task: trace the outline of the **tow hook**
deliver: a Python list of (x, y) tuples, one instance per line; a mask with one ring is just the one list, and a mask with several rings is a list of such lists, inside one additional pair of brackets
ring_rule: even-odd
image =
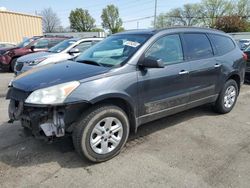
[(53, 136), (60, 137), (64, 136), (65, 134), (65, 125), (63, 117), (63, 114), (60, 113), (55, 110), (53, 112), (53, 119), (52, 121), (41, 124), (40, 127), (43, 131), (46, 136), (49, 137)]

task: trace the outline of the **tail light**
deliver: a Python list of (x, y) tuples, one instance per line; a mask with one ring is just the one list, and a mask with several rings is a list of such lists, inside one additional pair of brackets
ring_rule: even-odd
[(243, 53), (243, 58), (246, 62), (248, 59), (248, 57), (246, 53)]

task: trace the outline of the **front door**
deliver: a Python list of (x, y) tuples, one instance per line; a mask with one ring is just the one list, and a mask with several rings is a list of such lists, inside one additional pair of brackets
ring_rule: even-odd
[(152, 68), (140, 69), (138, 70), (139, 106), (139, 123), (144, 123), (152, 120), (157, 119), (166, 115), (171, 114), (184, 109), (189, 97), (188, 86), (189, 75), (188, 74), (189, 70), (188, 63), (183, 61), (183, 55), (181, 42), (179, 34), (173, 34), (164, 36), (157, 40), (145, 53), (145, 58), (149, 57), (156, 59), (160, 59), (164, 62), (165, 66), (164, 68)]

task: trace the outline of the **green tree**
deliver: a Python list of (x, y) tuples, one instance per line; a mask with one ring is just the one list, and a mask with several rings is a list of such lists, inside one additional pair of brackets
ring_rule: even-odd
[(156, 28), (163, 28), (165, 27), (178, 25), (179, 26), (192, 26), (198, 24), (199, 20), (198, 17), (199, 11), (200, 13), (199, 8), (200, 8), (198, 4), (186, 4), (182, 7), (173, 9), (168, 12), (164, 14), (163, 13), (158, 16), (156, 20)]
[(88, 10), (87, 10), (80, 8), (76, 8), (76, 9), (71, 11), (69, 18), (70, 22), (70, 28), (78, 32), (91, 31), (94, 27), (95, 29), (95, 19), (89, 14)]
[(250, 0), (239, 0), (235, 2), (235, 7), (234, 5), (235, 9), (233, 9), (237, 11), (234, 13), (241, 17), (246, 18), (247, 18), (248, 14), (249, 16), (250, 8)]
[(199, 14), (203, 23), (204, 26), (214, 27), (217, 19), (218, 18), (232, 14), (234, 7), (232, 1), (226, 0), (203, 0), (200, 5), (200, 12)]
[(119, 12), (118, 8), (113, 5), (108, 5), (107, 7), (102, 10), (102, 14), (101, 16), (102, 20), (102, 24), (103, 28), (109, 30), (110, 33), (116, 33), (124, 30), (124, 28), (122, 26), (123, 23), (121, 18), (119, 16)]

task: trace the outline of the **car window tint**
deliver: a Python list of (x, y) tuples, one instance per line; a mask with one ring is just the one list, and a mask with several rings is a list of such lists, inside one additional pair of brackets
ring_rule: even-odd
[(48, 48), (49, 42), (47, 39), (41, 39), (37, 40), (33, 45), (35, 48), (40, 48), (41, 49)]
[(179, 35), (167, 35), (169, 36), (165, 36), (159, 39), (151, 46), (147, 52), (146, 51), (145, 57), (150, 57), (156, 59), (161, 59), (164, 63), (165, 64), (170, 64), (179, 62), (183, 61), (183, 54), (182, 50), (181, 41)]
[(50, 40), (49, 43), (48, 47), (50, 48), (54, 46), (63, 41), (65, 40), (63, 39), (52, 39), (54, 40)]
[(185, 46), (186, 58), (189, 60), (205, 58), (208, 58), (213, 56), (213, 53), (211, 45), (206, 35), (205, 34), (193, 33), (187, 33), (182, 35), (185, 42)]
[(86, 50), (87, 49), (92, 46), (92, 41), (86, 41), (84, 42), (83, 42), (79, 44), (76, 46), (74, 47), (78, 49), (79, 49), (80, 52), (82, 52)]
[(219, 35), (211, 34), (210, 35), (211, 39), (216, 50), (216, 54), (221, 55), (223, 55), (231, 51), (235, 48), (235, 45), (232, 40), (228, 37)]

